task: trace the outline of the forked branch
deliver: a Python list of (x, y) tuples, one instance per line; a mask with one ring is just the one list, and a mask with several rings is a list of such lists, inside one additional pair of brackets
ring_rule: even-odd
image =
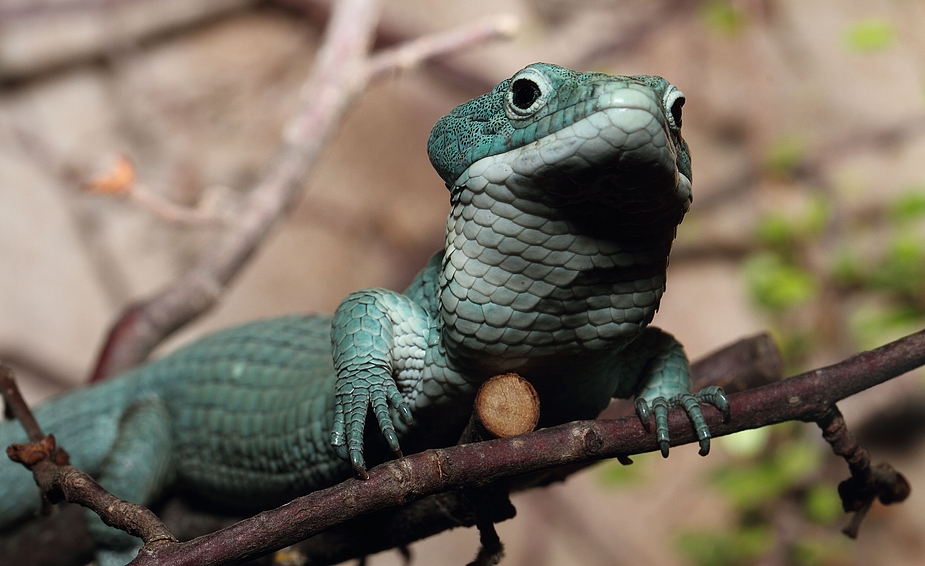
[(30, 470), (46, 501), (53, 504), (65, 500), (92, 509), (106, 524), (141, 538), (147, 547), (153, 548), (161, 544), (176, 543), (176, 539), (162, 522), (147, 508), (118, 498), (104, 489), (86, 473), (70, 465), (67, 453), (57, 446), (53, 435), (44, 435), (20, 393), (11, 370), (0, 363), (0, 387), (6, 406), (27, 432), (30, 442), (26, 444), (13, 444), (5, 449), (10, 459), (23, 465)]
[(344, 115), (371, 81), (418, 64), (428, 59), (511, 34), (516, 26), (510, 16), (499, 16), (385, 50), (371, 58), (367, 55), (381, 7), (381, 0), (343, 0), (334, 3), (324, 40), (308, 78), (303, 86), (303, 103), (284, 128), (284, 140), (263, 177), (247, 194), (234, 221), (228, 223), (212, 247), (204, 252), (190, 270), (157, 295), (127, 308), (111, 329), (91, 377), (93, 381), (120, 373), (142, 362), (157, 344), (173, 332), (213, 306), (228, 283), (240, 270), (280, 218), (290, 210), (301, 194), (305, 179), (316, 163), (324, 146), (336, 130)]

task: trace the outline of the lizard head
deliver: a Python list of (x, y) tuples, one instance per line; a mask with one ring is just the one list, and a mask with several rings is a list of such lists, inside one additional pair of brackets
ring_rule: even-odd
[(430, 160), (451, 191), (469, 183), (473, 176), (488, 174), (491, 182), (503, 181), (523, 198), (535, 197), (562, 211), (571, 211), (581, 217), (601, 216), (594, 224), (624, 220), (642, 212), (662, 226), (679, 224), (691, 201), (691, 170), (689, 150), (680, 133), (683, 94), (666, 80), (655, 76), (613, 76), (600, 73), (580, 73), (556, 65), (537, 63), (524, 68), (486, 94), (462, 104), (438, 121), (431, 133), (428, 146)]

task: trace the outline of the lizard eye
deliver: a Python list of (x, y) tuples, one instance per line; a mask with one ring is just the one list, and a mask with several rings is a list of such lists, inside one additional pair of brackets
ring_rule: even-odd
[(664, 105), (668, 112), (666, 118), (671, 128), (678, 131), (681, 128), (682, 118), (682, 108), (686, 100), (682, 92), (673, 86), (670, 86), (666, 92), (664, 98)]
[(537, 84), (528, 79), (518, 79), (512, 84), (511, 93), (512, 93), (511, 100), (513, 105), (523, 110), (527, 109), (540, 97), (541, 93)]
[(512, 79), (506, 97), (505, 111), (510, 119), (521, 119), (533, 116), (538, 110), (544, 106), (552, 89), (546, 77), (536, 69), (528, 67), (517, 73)]

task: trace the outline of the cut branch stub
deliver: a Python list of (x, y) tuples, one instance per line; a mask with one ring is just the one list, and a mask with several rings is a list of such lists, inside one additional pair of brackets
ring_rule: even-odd
[(493, 377), (482, 385), (476, 397), (475, 410), (478, 418), (487, 431), (499, 438), (509, 437), (530, 432), (536, 427), (539, 417), (540, 403), (538, 394), (530, 383), (516, 373), (509, 373)]

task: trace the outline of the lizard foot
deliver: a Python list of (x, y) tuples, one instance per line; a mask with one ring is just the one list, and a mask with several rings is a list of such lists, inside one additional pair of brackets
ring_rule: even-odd
[(637, 398), (635, 402), (635, 410), (645, 429), (650, 430), (651, 413), (654, 412), (656, 425), (656, 437), (663, 457), (668, 457), (669, 451), (668, 409), (677, 406), (683, 407), (691, 421), (696, 431), (700, 447), (699, 455), (704, 456), (709, 453), (711, 436), (700, 407), (701, 403), (707, 403), (713, 405), (722, 413), (724, 423), (729, 419), (729, 406), (724, 391), (720, 387), (712, 386), (695, 393), (683, 393), (667, 398), (661, 396), (654, 398), (651, 402), (651, 410), (648, 402), (642, 398)]
[(332, 445), (340, 458), (349, 460), (357, 476), (363, 479), (368, 479), (363, 453), (363, 438), (367, 413), (370, 407), (378, 422), (379, 427), (390, 449), (398, 456), (402, 455), (398, 439), (390, 412), (390, 408), (395, 410), (403, 422), (410, 425), (413, 420), (409, 406), (402, 398), (393, 379), (387, 375), (378, 376), (368, 372), (357, 372), (353, 378), (338, 380), (336, 387), (335, 419), (332, 431)]

